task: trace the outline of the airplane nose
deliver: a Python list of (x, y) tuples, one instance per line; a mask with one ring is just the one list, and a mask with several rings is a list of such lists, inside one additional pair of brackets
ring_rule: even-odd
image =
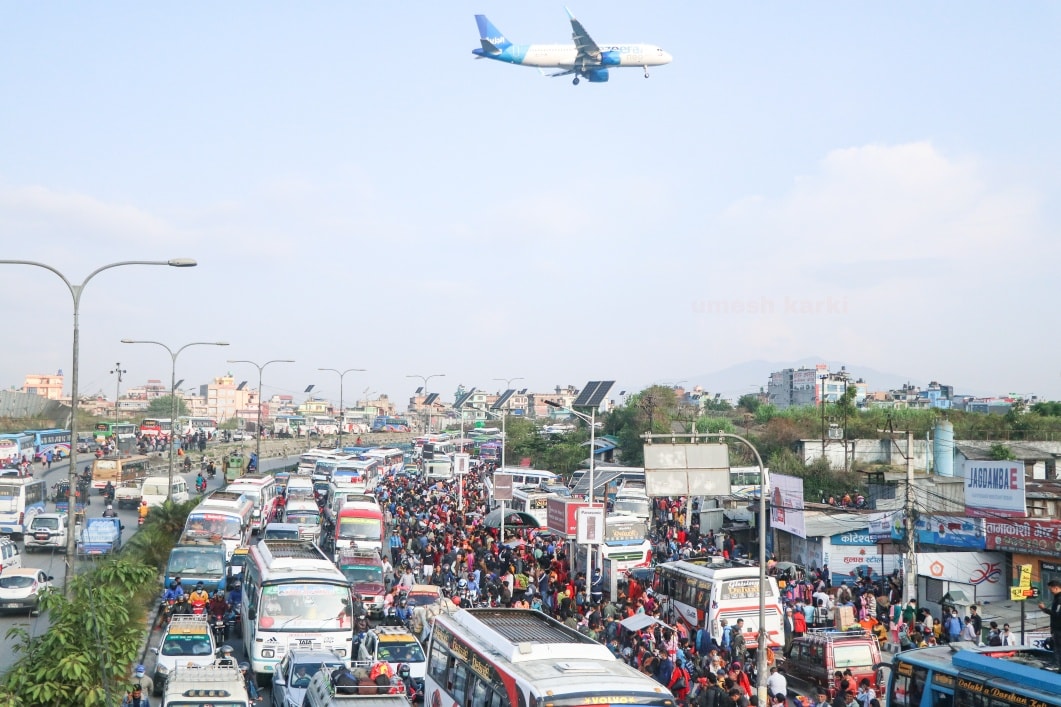
[(661, 51), (663, 63), (672, 63), (672, 55), (665, 51)]

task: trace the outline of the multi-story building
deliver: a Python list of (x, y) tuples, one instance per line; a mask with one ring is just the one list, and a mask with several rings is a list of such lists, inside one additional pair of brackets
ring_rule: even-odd
[(856, 388), (855, 404), (860, 407), (868, 397), (867, 384), (862, 379), (852, 380), (845, 367), (838, 372), (829, 372), (827, 364), (818, 364), (813, 368), (786, 369), (772, 373), (768, 382), (767, 399), (769, 403), (780, 409), (791, 407), (810, 406), (820, 405), (823, 400), (827, 403), (836, 403), (852, 387)]
[(36, 395), (51, 400), (58, 400), (63, 399), (64, 376), (61, 370), (54, 374), (26, 374), (21, 392)]

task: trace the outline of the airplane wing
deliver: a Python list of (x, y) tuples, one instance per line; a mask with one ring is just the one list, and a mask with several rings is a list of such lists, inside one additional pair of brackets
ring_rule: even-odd
[(583, 26), (581, 22), (576, 19), (569, 9), (565, 7), (571, 23), (573, 32), (572, 36), (578, 54), (576, 60), (581, 60), (590, 59), (594, 61), (599, 61), (601, 56), (601, 51), (599, 47), (590, 36)]

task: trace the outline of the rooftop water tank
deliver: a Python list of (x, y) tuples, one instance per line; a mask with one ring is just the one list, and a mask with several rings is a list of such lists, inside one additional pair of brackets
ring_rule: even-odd
[(946, 420), (942, 420), (936, 424), (934, 429), (933, 452), (934, 467), (938, 475), (950, 477), (954, 475), (953, 467), (954, 461), (954, 432), (952, 423)]

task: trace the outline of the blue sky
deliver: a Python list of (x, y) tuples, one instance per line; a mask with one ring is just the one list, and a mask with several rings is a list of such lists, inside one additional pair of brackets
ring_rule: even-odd
[[(299, 393), (312, 382), (324, 396), (338, 398), (337, 378), (317, 367), (370, 369), (346, 378), (347, 401), (368, 388), (404, 401), (418, 384), (405, 374), (447, 373), (433, 388), (497, 387), (492, 378), (522, 376), (532, 390), (613, 377), (619, 389), (695, 377), (755, 358), (789, 362), (815, 355), (980, 393), (1028, 392), (1061, 399), (1051, 306), (1057, 294), (1060, 84), (1056, 41), (1061, 9), (1051, 3), (646, 3), (586, 1), (571, 8), (599, 43), (641, 41), (660, 45), (675, 57), (645, 80), (638, 69), (613, 71), (609, 84), (575, 86), (530, 69), (474, 60), (476, 12), (484, 12), (514, 42), (566, 42), (571, 32), (561, 3), (361, 3), (5, 4), (0, 11), (0, 219), (4, 257), (48, 262), (78, 281), (98, 265), (124, 259), (197, 258), (196, 269), (126, 268), (103, 273), (86, 288), (81, 310), (81, 391), (114, 390), (109, 370), (121, 360), (129, 382), (168, 377), (170, 360), (158, 347), (122, 346), (121, 337), (166, 341), (229, 340), (229, 349), (190, 348), (179, 360), (177, 377), (196, 385), (227, 371), (253, 381), (252, 369), (225, 365), (225, 358), (297, 360), (267, 370), (265, 392)], [(35, 268), (1, 266), (0, 304), (10, 316), (0, 386), (20, 386), (24, 373), (70, 369), (71, 300), (55, 276)]]

